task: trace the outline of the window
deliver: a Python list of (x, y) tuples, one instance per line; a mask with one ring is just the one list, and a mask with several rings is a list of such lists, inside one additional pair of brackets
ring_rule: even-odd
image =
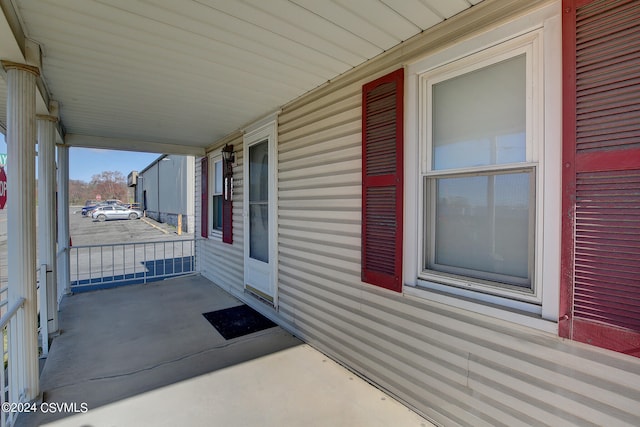
[(531, 294), (535, 293), (533, 276), (536, 193), (536, 160), (533, 156), (532, 117), (534, 102), (532, 95), (532, 53), (534, 39), (527, 37), (522, 45), (507, 49), (501, 46), (435, 69), (420, 76), (425, 93), (421, 103), (425, 108), (423, 150), (425, 160), (422, 172), (424, 190), (423, 207), (423, 268), (420, 276), (455, 286), (473, 286), (486, 292)]
[[(201, 158), (200, 176), (201, 174), (201, 193), (200, 206), (201, 210), (200, 221), (200, 227), (201, 237), (208, 238), (209, 206), (208, 200), (209, 186), (209, 182), (208, 155)], [(146, 204), (146, 190), (145, 192), (145, 206)]]
[(231, 163), (225, 164), (220, 149), (203, 158), (203, 174), (202, 179), (203, 183), (202, 204), (202, 226), (206, 233), (203, 233), (203, 237), (208, 237), (217, 240), (221, 240), (225, 243), (233, 244), (232, 209), (233, 187), (233, 168)]
[(561, 41), (561, 20), (556, 8), (544, 7), (528, 15), (436, 52), (407, 67), (407, 128), (411, 129), (405, 142), (405, 194), (404, 293), (513, 321), (549, 331), (557, 330), (558, 314), (560, 227), (561, 124), (560, 115), (561, 56), (557, 54)]
[(254, 259), (267, 263), (269, 262), (269, 159), (269, 140), (266, 139), (248, 147), (249, 161), (248, 187), (249, 195), (248, 200), (250, 245), (249, 246), (249, 256)]
[(420, 157), (419, 178), (419, 237), (418, 280), (421, 285), (433, 285), (440, 290), (460, 289), (473, 294), (495, 295), (499, 299), (509, 299), (539, 306), (542, 302), (540, 285), (536, 278), (541, 221), (540, 187), (541, 183), (539, 154), (541, 150), (543, 133), (539, 128), (542, 115), (541, 76), (541, 31), (538, 30), (449, 62), (441, 63), (418, 74), (419, 101), (420, 109), (418, 121), (421, 131), (418, 142)]
[(469, 277), (530, 290), (532, 286), (531, 270), (533, 255), (534, 181), (532, 168), (516, 172), (489, 172), (451, 177), (429, 176), (425, 184), (428, 194), (426, 198), (427, 225), (425, 270)]
[(213, 158), (211, 162), (213, 166), (213, 172), (211, 175), (211, 179), (210, 188), (212, 188), (211, 205), (211, 220), (212, 230), (211, 235), (221, 238), (223, 223), (222, 219), (223, 217), (223, 173), (222, 158), (219, 156)]

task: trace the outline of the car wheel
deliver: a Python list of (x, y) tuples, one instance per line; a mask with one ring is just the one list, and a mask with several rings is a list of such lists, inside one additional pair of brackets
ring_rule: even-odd
[(132, 213), (129, 214), (129, 218), (130, 220), (134, 220), (138, 218), (137, 214), (132, 212)]
[(98, 221), (103, 222), (106, 220), (106, 216), (103, 214), (99, 215), (98, 214), (97, 219)]

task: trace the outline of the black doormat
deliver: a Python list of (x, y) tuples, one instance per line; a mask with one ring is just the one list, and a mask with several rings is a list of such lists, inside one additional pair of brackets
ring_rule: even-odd
[(248, 306), (246, 304), (234, 307), (205, 313), (203, 315), (216, 329), (226, 340), (235, 338), (277, 326), (276, 324)]

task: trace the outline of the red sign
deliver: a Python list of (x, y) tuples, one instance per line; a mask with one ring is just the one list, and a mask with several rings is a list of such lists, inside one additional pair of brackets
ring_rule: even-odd
[(4, 209), (5, 206), (7, 201), (7, 177), (4, 168), (0, 167), (0, 209)]

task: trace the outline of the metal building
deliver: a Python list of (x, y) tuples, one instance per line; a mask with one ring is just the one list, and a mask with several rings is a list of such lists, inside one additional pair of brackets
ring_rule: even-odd
[(180, 221), (183, 232), (194, 233), (194, 199), (195, 195), (194, 176), (195, 156), (162, 155), (139, 172), (135, 171), (129, 174), (128, 182), (130, 187), (134, 187), (135, 201), (138, 207), (145, 211), (147, 216), (163, 223), (167, 223), (177, 227)]

